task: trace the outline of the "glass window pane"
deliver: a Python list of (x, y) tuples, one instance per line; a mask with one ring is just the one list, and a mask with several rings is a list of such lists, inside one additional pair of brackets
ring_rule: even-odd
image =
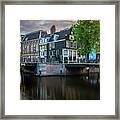
[(64, 55), (68, 55), (68, 50), (64, 50)]

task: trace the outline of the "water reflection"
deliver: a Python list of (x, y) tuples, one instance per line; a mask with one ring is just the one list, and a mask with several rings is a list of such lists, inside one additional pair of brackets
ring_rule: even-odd
[(99, 79), (97, 74), (91, 75), (89, 77), (85, 76), (55, 76), (43, 77), (39, 77), (33, 76), (28, 74), (21, 77), (21, 83), (20, 87), (21, 95), (21, 100), (99, 100), (100, 98), (100, 94)]

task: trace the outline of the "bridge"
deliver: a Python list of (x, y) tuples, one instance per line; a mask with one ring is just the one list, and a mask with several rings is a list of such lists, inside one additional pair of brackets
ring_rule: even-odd
[(89, 77), (89, 73), (98, 73), (99, 75), (100, 69), (99, 70), (100, 63), (67, 63), (69, 64), (65, 64), (65, 66), (67, 74), (72, 74), (72, 75), (76, 74), (80, 75), (78, 74), (85, 73), (86, 75), (86, 72)]
[(100, 63), (68, 63), (64, 65), (66, 66), (64, 67), (69, 68), (81, 68), (90, 67), (94, 67), (99, 68)]
[(60, 74), (65, 75), (73, 75), (77, 74), (78, 75), (82, 73), (86, 73), (87, 71), (87, 73), (92, 72), (98, 72), (101, 70), (99, 69), (100, 63), (55, 63), (57, 64), (53, 63), (49, 64), (51, 63), (40, 64), (42, 63), (35, 64), (37, 63), (26, 63), (24, 67), (21, 66), (21, 70), (22, 68), (25, 69), (24, 72), (28, 73), (29, 70), (30, 72), (31, 73), (43, 75), (62, 75)]

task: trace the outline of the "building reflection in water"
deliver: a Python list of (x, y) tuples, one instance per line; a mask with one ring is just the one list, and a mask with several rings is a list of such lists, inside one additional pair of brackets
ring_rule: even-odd
[(20, 88), (21, 96), (21, 100), (100, 100), (100, 90), (99, 79), (97, 74), (91, 75), (90, 75), (89, 79), (87, 76), (83, 76), (83, 74), (80, 78), (80, 76), (55, 76), (43, 77), (39, 77), (33, 76), (28, 74), (21, 77), (21, 83)]

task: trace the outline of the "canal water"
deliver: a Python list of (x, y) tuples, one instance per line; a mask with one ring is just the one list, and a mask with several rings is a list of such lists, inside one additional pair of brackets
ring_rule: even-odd
[(28, 74), (21, 76), (20, 93), (20, 99), (23, 100), (100, 100), (100, 86), (99, 75), (94, 73), (95, 74), (90, 74), (89, 77), (85, 75), (81, 75), (77, 76), (78, 75), (72, 76), (51, 76), (45, 77), (35, 76)]

